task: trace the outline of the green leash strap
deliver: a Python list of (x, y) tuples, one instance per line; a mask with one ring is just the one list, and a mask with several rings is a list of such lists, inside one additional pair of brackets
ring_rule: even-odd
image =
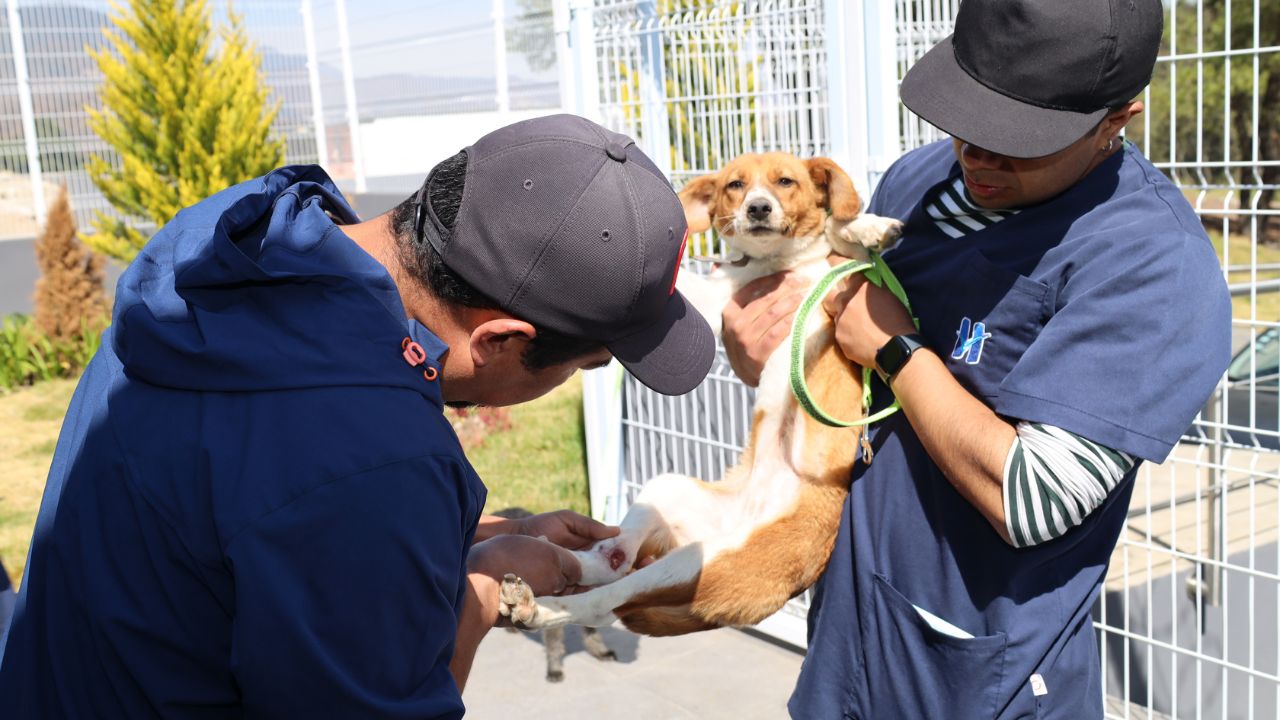
[[(890, 406), (872, 415), (856, 421), (845, 421), (834, 418), (820, 408), (808, 390), (804, 374), (804, 353), (805, 327), (810, 314), (836, 282), (854, 273), (863, 272), (868, 280), (878, 286), (888, 288), (911, 313), (910, 305), (900, 283), (877, 253), (871, 252), (871, 262), (852, 260), (832, 268), (817, 284), (801, 304), (793, 321), (790, 351), (790, 383), (794, 394), (805, 411), (820, 422), (833, 427), (853, 427), (867, 425), (887, 417), (900, 409), (900, 405), (896, 399)], [(863, 407), (868, 410), (871, 406), (871, 368), (863, 368)]]

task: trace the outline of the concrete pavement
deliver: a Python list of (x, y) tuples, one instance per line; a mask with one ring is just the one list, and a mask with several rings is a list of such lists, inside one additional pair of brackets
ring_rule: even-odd
[(470, 719), (571, 720), (586, 718), (605, 720), (769, 720), (787, 717), (785, 705), (795, 683), (803, 657), (800, 653), (738, 630), (724, 629), (671, 638), (642, 638), (615, 627), (602, 630), (605, 641), (618, 656), (618, 661), (602, 662), (591, 657), (583, 648), (580, 629), (574, 627), (567, 630), (563, 682), (551, 684), (545, 680), (546, 662), (540, 635), (495, 630), (482, 642), (464, 697)]

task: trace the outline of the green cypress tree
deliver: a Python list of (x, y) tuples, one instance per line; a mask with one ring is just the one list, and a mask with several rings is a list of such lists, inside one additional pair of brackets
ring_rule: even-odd
[(264, 174), (282, 163), (285, 140), (269, 136), (280, 102), (268, 103), (269, 89), (262, 83), (259, 55), (244, 33), (242, 18), (229, 11), (230, 24), (217, 30), (218, 47), (215, 52), (215, 32), (206, 0), (129, 0), (127, 9), (112, 1), (114, 29), (105, 32), (109, 46), (88, 50), (105, 77), (101, 95), (104, 110), (86, 109), (91, 127), (121, 159), (117, 166), (94, 154), (87, 172), (119, 215), (98, 212), (84, 241), (97, 251), (127, 262), (134, 257), (147, 239), (131, 222), (141, 219), (163, 226), (181, 209), (231, 185)]

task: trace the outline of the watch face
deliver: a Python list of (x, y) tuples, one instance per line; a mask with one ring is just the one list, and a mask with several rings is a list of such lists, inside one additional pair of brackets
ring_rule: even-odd
[(904, 349), (901, 342), (901, 336), (894, 336), (878, 351), (875, 362), (884, 376), (891, 376), (899, 369), (904, 357)]
[(916, 335), (900, 335), (892, 338), (877, 352), (876, 363), (881, 373), (886, 377), (892, 377), (902, 366), (913, 352), (924, 345), (922, 336)]

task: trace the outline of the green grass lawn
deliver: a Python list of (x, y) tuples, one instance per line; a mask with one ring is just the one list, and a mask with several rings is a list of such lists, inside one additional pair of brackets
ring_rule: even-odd
[[(539, 400), (511, 409), (512, 428), (490, 435), (468, 454), (489, 489), (487, 512), (518, 505), (535, 512), (566, 508), (589, 513), (583, 425), (581, 410), (582, 388), (580, 375), (575, 375), (568, 383)], [(16, 584), (20, 583), (35, 520), (61, 422), (75, 386), (75, 380), (55, 380), (0, 395), (0, 559)]]
[(0, 558), (16, 585), (22, 576), (31, 535), (61, 422), (75, 386), (75, 380), (54, 380), (6, 393), (0, 393)]
[(558, 389), (536, 401), (511, 408), (512, 429), (491, 435), (478, 447), (467, 453), (473, 465), (489, 489), (486, 512), (493, 512), (511, 506), (520, 506), (534, 513), (566, 508), (589, 515), (589, 502), (582, 409), (582, 384), (580, 372)]

